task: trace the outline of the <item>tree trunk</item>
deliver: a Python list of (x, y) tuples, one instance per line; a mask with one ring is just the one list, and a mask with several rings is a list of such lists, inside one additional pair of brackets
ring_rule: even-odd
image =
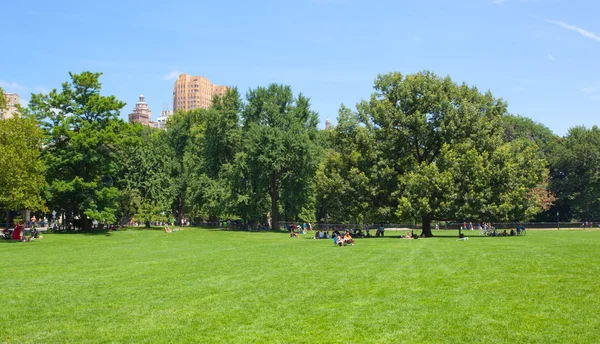
[(271, 215), (272, 229), (276, 230), (280, 230), (279, 224), (279, 220), (278, 203), (279, 195), (277, 191), (276, 191), (272, 193), (271, 194)]
[(433, 235), (431, 229), (431, 217), (428, 215), (424, 216), (422, 216), (422, 235), (424, 235), (426, 237), (433, 237)]
[(276, 175), (273, 175), (270, 180), (269, 190), (269, 194), (271, 198), (271, 211), (272, 229), (276, 230), (280, 230), (279, 223), (279, 212), (278, 207), (279, 195), (279, 191), (277, 185), (277, 179)]
[(82, 214), (80, 214), (81, 226), (81, 230), (86, 231), (90, 229), (90, 224), (88, 220), (86, 215)]
[(185, 203), (184, 197), (181, 193), (178, 197), (178, 210), (179, 220), (178, 218), (179, 224), (181, 224), (181, 220), (184, 219), (185, 213), (184, 215)]
[(150, 227), (150, 221), (146, 221), (146, 223), (145, 224), (147, 229), (151, 228)]

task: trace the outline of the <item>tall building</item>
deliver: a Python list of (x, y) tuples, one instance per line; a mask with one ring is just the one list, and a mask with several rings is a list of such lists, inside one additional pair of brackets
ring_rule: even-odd
[(132, 123), (138, 122), (142, 124), (148, 126), (152, 126), (151, 111), (147, 104), (143, 95), (140, 95), (139, 100), (134, 109), (132, 113), (129, 114), (129, 122)]
[(12, 117), (15, 113), (18, 115), (17, 109), (16, 105), (20, 105), (20, 97), (18, 94), (14, 93), (4, 93), (4, 97), (7, 103), (7, 109), (0, 109), (0, 119), (7, 119)]
[(200, 108), (208, 108), (212, 103), (213, 95), (224, 95), (227, 89), (227, 86), (219, 86), (211, 84), (209, 80), (201, 76), (192, 76), (185, 74), (180, 74), (177, 80), (176, 80), (173, 92), (173, 111), (183, 110), (185, 111)]

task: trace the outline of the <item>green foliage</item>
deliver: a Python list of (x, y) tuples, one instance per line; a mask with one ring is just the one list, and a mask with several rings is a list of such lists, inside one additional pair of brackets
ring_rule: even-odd
[(140, 205), (134, 217), (134, 220), (145, 224), (148, 229), (150, 226), (150, 222), (166, 222), (168, 218), (165, 213), (163, 207), (159, 204), (147, 200), (143, 200)]
[(4, 90), (0, 87), (0, 113), (8, 108), (8, 106), (6, 98), (4, 94)]
[(0, 173), (0, 207), (10, 210), (19, 210), (23, 209), (40, 210), (44, 209), (44, 190), (47, 185), (44, 176), (44, 166), (41, 156), (43, 133), (36, 125), (35, 120), (24, 117), (14, 117), (0, 121), (0, 166), (2, 166), (2, 173)]
[(376, 141), (372, 128), (361, 124), (359, 116), (343, 106), (339, 111), (338, 124), (333, 130), (327, 131), (324, 139), (328, 141), (325, 145), (324, 152), (324, 157), (317, 171), (316, 179), (318, 194), (318, 207), (317, 216), (320, 221), (348, 223), (365, 223), (376, 219), (380, 221), (385, 217), (376, 212), (377, 207), (376, 180), (378, 171), (376, 167), (377, 162)]
[(560, 148), (556, 153), (552, 168), (551, 188), (557, 195), (559, 199), (558, 207), (552, 210), (560, 211), (562, 219), (586, 221), (600, 218), (600, 200), (598, 196), (600, 191), (600, 130), (596, 125), (591, 128), (579, 127), (571, 128), (566, 136), (561, 142)]
[(161, 211), (170, 212), (170, 207), (175, 195), (176, 187), (173, 177), (176, 162), (173, 150), (168, 141), (167, 134), (164, 130), (153, 129), (136, 124), (134, 125), (125, 125), (124, 130), (129, 132), (124, 133), (124, 138), (120, 143), (119, 167), (120, 167), (118, 184), (122, 194), (122, 209), (124, 218), (129, 220), (139, 206), (142, 199), (153, 203), (160, 207)]
[(37, 117), (45, 134), (43, 158), (47, 167), (46, 178), (50, 184), (50, 197), (49, 204), (51, 208), (80, 216), (83, 228), (89, 228), (92, 220), (115, 221), (118, 208), (119, 194), (114, 177), (118, 173), (119, 142), (122, 138), (123, 123), (118, 119), (119, 111), (126, 105), (114, 97), (101, 95), (100, 73), (84, 72), (80, 74), (70, 73), (72, 81), (63, 83), (61, 91), (54, 89), (48, 94), (32, 94), (29, 108), (32, 114)]
[(502, 125), (504, 129), (505, 137), (506, 141), (513, 141), (519, 139), (526, 139), (535, 143), (540, 149), (546, 160), (551, 161), (559, 143), (559, 137), (555, 134), (547, 127), (528, 118), (506, 114), (502, 118)]
[(449, 77), (441, 78), (429, 71), (406, 76), (396, 73), (378, 76), (375, 85), (376, 92), (369, 101), (358, 104), (358, 112), (366, 123), (374, 128), (381, 157), (380, 168), (395, 177), (398, 186), (393, 188), (389, 178), (384, 178), (387, 190), (391, 190), (389, 204), (394, 206), (394, 198), (398, 199), (397, 216), (404, 220), (422, 219), (425, 235), (431, 235), (430, 224), (431, 219), (445, 220), (474, 219), (489, 220), (523, 219), (532, 215), (536, 198), (527, 196), (531, 189), (541, 184), (547, 174), (543, 158), (537, 155), (537, 147), (525, 146), (523, 142), (505, 143), (501, 119), (506, 113), (506, 104), (489, 93), (481, 94), (476, 88), (454, 83)]
[[(128, 220), (141, 214), (172, 214), (176, 219), (189, 218), (215, 221), (224, 218), (242, 218), (250, 222), (267, 219), (269, 212), (275, 229), (281, 217), (288, 221), (319, 221), (355, 223), (422, 221), (428, 235), (430, 220), (522, 220), (553, 211), (554, 193), (560, 195), (556, 206), (571, 216), (582, 217), (600, 216), (594, 197), (596, 180), (595, 149), (581, 140), (595, 141), (594, 134), (578, 134), (576, 129), (568, 139), (560, 140), (545, 127), (526, 118), (507, 114), (505, 102), (475, 88), (426, 72), (404, 76), (396, 72), (378, 76), (372, 98), (359, 104), (354, 112), (342, 105), (336, 127), (331, 130), (317, 131), (318, 115), (311, 109), (309, 99), (301, 94), (295, 97), (290, 87), (276, 84), (249, 90), (244, 103), (236, 87), (229, 89), (224, 96), (216, 96), (210, 108), (177, 113), (169, 118), (166, 131), (122, 123), (117, 117), (124, 104), (111, 96), (101, 96), (100, 73), (70, 74), (72, 80), (46, 95), (33, 95), (26, 117), (30, 114), (36, 117), (44, 133), (42, 157), (49, 186), (45, 189), (50, 209), (81, 218), (83, 227), (89, 228), (92, 219), (111, 222), (119, 218)], [(18, 196), (2, 196), (22, 205), (25, 199), (40, 207), (42, 197), (30, 197), (20, 190)], [(14, 165), (17, 172), (27, 167)]]
[(259, 87), (247, 93), (247, 103), (243, 110), (242, 145), (241, 151), (236, 157), (236, 177), (242, 179), (237, 181), (240, 204), (250, 208), (242, 207), (243, 215), (253, 219), (265, 219), (268, 210), (262, 207), (265, 194), (269, 196), (271, 203), (271, 214), (273, 227), (278, 228), (280, 207), (286, 219), (291, 220), (298, 219), (303, 210), (314, 208), (314, 194), (309, 186), (313, 183), (314, 174), (318, 164), (318, 148), (316, 141), (318, 115), (310, 109), (309, 99), (301, 94), (294, 98), (291, 87), (273, 84), (265, 88)]

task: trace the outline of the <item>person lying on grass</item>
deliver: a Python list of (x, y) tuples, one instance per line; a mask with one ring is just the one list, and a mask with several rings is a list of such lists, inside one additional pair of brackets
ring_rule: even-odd
[(176, 232), (179, 230), (177, 229), (172, 230), (167, 226), (166, 225), (164, 231), (167, 233), (171, 233)]

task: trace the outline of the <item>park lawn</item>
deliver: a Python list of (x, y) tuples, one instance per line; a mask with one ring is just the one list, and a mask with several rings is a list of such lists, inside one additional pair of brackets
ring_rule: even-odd
[[(514, 237), (472, 237), (467, 241), (458, 241), (453, 236), (405, 241), (390, 237), (358, 240), (354, 247), (334, 247), (332, 240), (314, 240), (304, 236), (293, 238), (284, 233), (248, 233), (192, 228), (170, 234), (157, 230), (129, 230), (99, 234), (47, 234), (43, 240), (30, 243), (0, 242), (2, 292), (0, 296), (0, 342), (13, 343), (118, 342), (291, 343), (496, 342), (591, 343), (600, 341), (600, 231), (529, 231), (528, 236)], [(447, 235), (457, 232), (435, 232)]]

